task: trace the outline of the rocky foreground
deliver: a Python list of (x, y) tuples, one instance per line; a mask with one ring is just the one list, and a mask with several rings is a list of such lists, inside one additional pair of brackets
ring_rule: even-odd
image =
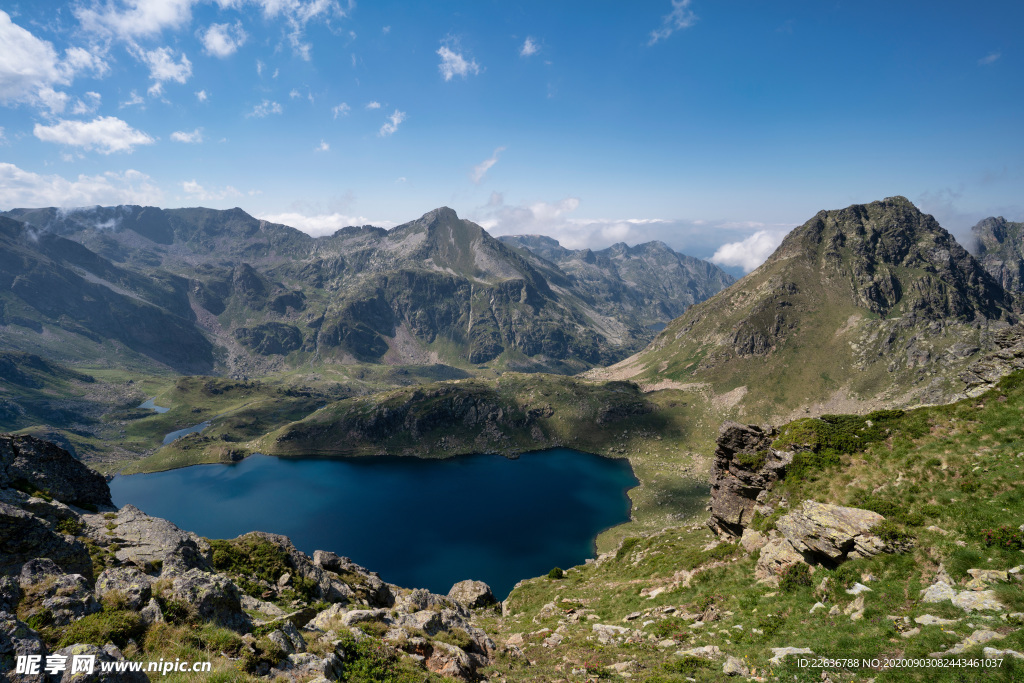
[(214, 670), (231, 675), (221, 680), (246, 680), (248, 676), (280, 681), (349, 680), (356, 672), (372, 670), (390, 680), (424, 680), (436, 676), (472, 681), (497, 653), (494, 641), (475, 624), (475, 612), (491, 608), (496, 602), (486, 584), (468, 580), (455, 585), (448, 596), (387, 584), (375, 573), (331, 552), (301, 553), (287, 537), (255, 531), (230, 541), (207, 540), (130, 506), (114, 509), (105, 480), (58, 447), (31, 437), (0, 435), (0, 681), (144, 681), (146, 673), (72, 674), (66, 671), (20, 675), (13, 670), (18, 656), (92, 654), (99, 661), (175, 659), (214, 660)]

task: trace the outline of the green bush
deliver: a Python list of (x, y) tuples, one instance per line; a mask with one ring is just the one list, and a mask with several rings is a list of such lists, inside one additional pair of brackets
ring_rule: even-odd
[(76, 518), (66, 518), (58, 521), (56, 525), (56, 529), (59, 533), (72, 535), (73, 536), (80, 534), (84, 527)]
[(665, 672), (676, 674), (689, 675), (696, 671), (709, 669), (713, 668), (713, 664), (709, 660), (702, 658), (689, 655), (662, 663), (662, 668)]
[(1004, 525), (997, 528), (991, 529), (982, 529), (981, 534), (983, 544), (990, 547), (995, 546), (1009, 550), (1019, 550), (1024, 549), (1024, 533), (1017, 528)]
[(650, 631), (660, 639), (674, 638), (678, 640), (684, 639), (688, 634), (688, 623), (682, 619), (677, 617), (672, 617), (657, 622), (651, 626)]
[(255, 537), (244, 537), (239, 539), (229, 540), (210, 540), (214, 568), (220, 571), (252, 576), (274, 583), (285, 573), (291, 571), (286, 552), (268, 541)]
[(474, 642), (469, 634), (465, 629), (459, 628), (455, 628), (449, 631), (443, 631), (439, 632), (434, 636), (434, 640), (456, 646), (464, 650), (468, 649)]
[(870, 528), (870, 532), (876, 535), (884, 541), (888, 546), (903, 546), (913, 542), (914, 537), (905, 531), (895, 522), (891, 520), (885, 520)]
[(558, 567), (552, 568), (547, 575), (548, 579), (559, 580), (564, 578), (564, 573), (562, 569)]
[(755, 453), (737, 452), (734, 457), (737, 462), (745, 468), (755, 472), (763, 468), (767, 461), (768, 450), (760, 450)]
[(629, 556), (635, 547), (639, 544), (641, 539), (637, 537), (631, 537), (624, 539), (624, 540), (616, 552), (616, 560), (621, 560)]
[(812, 582), (809, 566), (801, 561), (786, 568), (780, 578), (780, 582), (779, 587), (782, 592), (789, 593), (795, 592), (803, 587), (810, 586)]
[(389, 629), (388, 625), (379, 621), (361, 621), (356, 624), (357, 628), (364, 633), (379, 638), (384, 636)]
[(341, 642), (337, 645), (336, 649), (346, 663), (345, 672), (348, 683), (395, 683), (399, 678), (399, 674), (396, 664), (397, 656), (380, 641), (367, 639), (358, 642), (349, 634), (343, 634)]
[(103, 611), (88, 615), (61, 628), (62, 632), (57, 648), (62, 648), (77, 643), (93, 644), (101, 647), (111, 642), (121, 648), (127, 647), (129, 638), (140, 642), (145, 634), (146, 626), (138, 612), (126, 610)]

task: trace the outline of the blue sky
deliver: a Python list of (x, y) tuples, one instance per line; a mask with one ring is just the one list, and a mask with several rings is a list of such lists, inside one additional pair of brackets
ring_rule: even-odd
[(345, 0), (86, 0), (70, 2), (0, 2), (0, 207), (132, 203), (243, 209), (320, 235), (354, 222), (393, 226), (445, 204), (498, 234), (546, 233), (573, 247), (663, 239), (675, 248), (743, 270), (757, 265), (788, 229), (821, 210), (902, 193), (958, 234), (988, 214), (1024, 220), (1024, 63), (1018, 34), (1024, 23), (1024, 2), (881, 2), (650, 0), (639, 2), (349, 2)]

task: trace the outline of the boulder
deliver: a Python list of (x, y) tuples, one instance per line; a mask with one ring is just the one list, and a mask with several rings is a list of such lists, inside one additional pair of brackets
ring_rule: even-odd
[(1006, 607), (997, 599), (995, 591), (990, 590), (976, 591), (967, 590), (960, 593), (951, 600), (954, 605), (968, 612), (984, 610), (997, 611), (1005, 611)]
[(809, 648), (782, 647), (780, 648), (771, 648), (773, 655), (771, 659), (769, 660), (772, 665), (780, 665), (786, 657), (797, 655), (814, 655), (813, 651)]
[(744, 527), (750, 522), (759, 495), (772, 487), (792, 461), (793, 453), (772, 450), (771, 443), (778, 432), (773, 428), (748, 425), (727, 421), (720, 428), (711, 474), (711, 515), (707, 523), (710, 528), (721, 535), (740, 536)]
[(96, 580), (95, 587), (96, 597), (101, 601), (112, 593), (118, 593), (126, 599), (127, 605), (131, 610), (138, 611), (151, 600), (151, 578), (135, 567), (125, 567), (106, 568)]
[(922, 590), (922, 602), (929, 603), (936, 603), (943, 602), (947, 600), (951, 600), (956, 597), (957, 593), (952, 587), (943, 581), (940, 581), (933, 584), (926, 589)]
[(457, 646), (438, 641), (434, 641), (432, 654), (425, 660), (424, 665), (429, 671), (444, 676), (466, 681), (472, 680), (474, 673), (473, 662), (467, 653)]
[(24, 563), (38, 557), (50, 558), (54, 562), (65, 572), (78, 573), (88, 577), (92, 577), (92, 564), (86, 546), (69, 535), (57, 534), (43, 520), (28, 512), (12, 505), (0, 501), (0, 574), (16, 574)]
[(749, 528), (745, 528), (740, 539), (740, 543), (746, 552), (751, 553), (762, 548), (767, 544), (768, 540), (764, 534)]
[(280, 624), (279, 628), (268, 635), (268, 638), (277, 645), (287, 654), (301, 653), (306, 652), (307, 647), (305, 639), (294, 625), (290, 622), (286, 621)]
[(112, 506), (109, 488), (104, 477), (81, 463), (64, 449), (52, 443), (25, 435), (0, 434), (0, 486), (11, 486), (22, 481), (64, 503), (79, 506)]
[(778, 519), (776, 526), (797, 551), (808, 553), (830, 563), (876, 555), (887, 550), (883, 541), (869, 530), (885, 519), (877, 513), (863, 509), (824, 504), (813, 501), (804, 501), (800, 508)]
[[(4, 611), (0, 611), (0, 663), (15, 662), (18, 656), (45, 656), (48, 652), (39, 634), (20, 621), (11, 613)], [(46, 674), (41, 673), (37, 675), (23, 675), (16, 679), (20, 683), (46, 683), (48, 678)], [(0, 671), (0, 680), (6, 675)]]
[(142, 619), (147, 626), (157, 623), (161, 623), (165, 621), (164, 616), (159, 604), (155, 598), (150, 598), (148, 604), (139, 612)]
[(223, 575), (206, 573), (198, 569), (192, 569), (174, 578), (172, 586), (172, 597), (191, 606), (202, 619), (236, 631), (245, 631), (251, 628), (251, 620), (242, 610), (240, 599), (240, 591), (230, 579)]
[(762, 549), (755, 570), (755, 578), (760, 581), (767, 581), (774, 582), (790, 567), (805, 560), (803, 555), (795, 549), (788, 539), (781, 537), (770, 539)]
[(184, 573), (191, 569), (210, 569), (211, 548), (207, 541), (193, 533), (182, 530), (168, 520), (147, 515), (132, 505), (124, 505), (113, 519), (107, 520), (103, 515), (88, 515), (84, 517), (89, 527), (89, 535), (103, 546), (115, 541), (119, 547), (114, 554), (121, 563), (132, 564), (144, 571), (159, 571), (168, 576)]
[(726, 661), (723, 667), (723, 673), (729, 676), (741, 676), (745, 677), (750, 675), (750, 669), (743, 660), (733, 656), (729, 656)]
[(464, 580), (453, 585), (447, 597), (469, 609), (474, 609), (497, 604), (497, 601), (488, 585), (482, 581)]
[(77, 619), (99, 611), (100, 607), (87, 580), (81, 574), (65, 574), (51, 560), (40, 558), (25, 563), (19, 577), (19, 585), (23, 595), (20, 607), (24, 617), (44, 615), (48, 624), (60, 626), (66, 625)]

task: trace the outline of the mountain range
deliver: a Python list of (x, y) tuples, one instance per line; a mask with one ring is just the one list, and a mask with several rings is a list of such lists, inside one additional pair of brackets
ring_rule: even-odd
[(730, 284), (733, 279), (711, 264), (678, 254), (659, 242), (587, 253), (564, 250), (553, 239), (539, 246), (532, 237), (502, 242), (444, 207), (390, 230), (367, 226), (343, 228), (329, 237), (314, 238), (290, 227), (259, 220), (242, 211), (118, 206), (65, 211), (53, 208), (11, 210), (0, 225), (6, 256), (0, 263), (4, 320), (12, 320), (5, 342), (11, 348), (74, 361), (101, 363), (114, 357), (133, 366), (166, 366), (178, 372), (258, 375), (303, 363), (476, 366), (569, 373), (615, 362), (642, 348), (661, 327), (687, 307)]

